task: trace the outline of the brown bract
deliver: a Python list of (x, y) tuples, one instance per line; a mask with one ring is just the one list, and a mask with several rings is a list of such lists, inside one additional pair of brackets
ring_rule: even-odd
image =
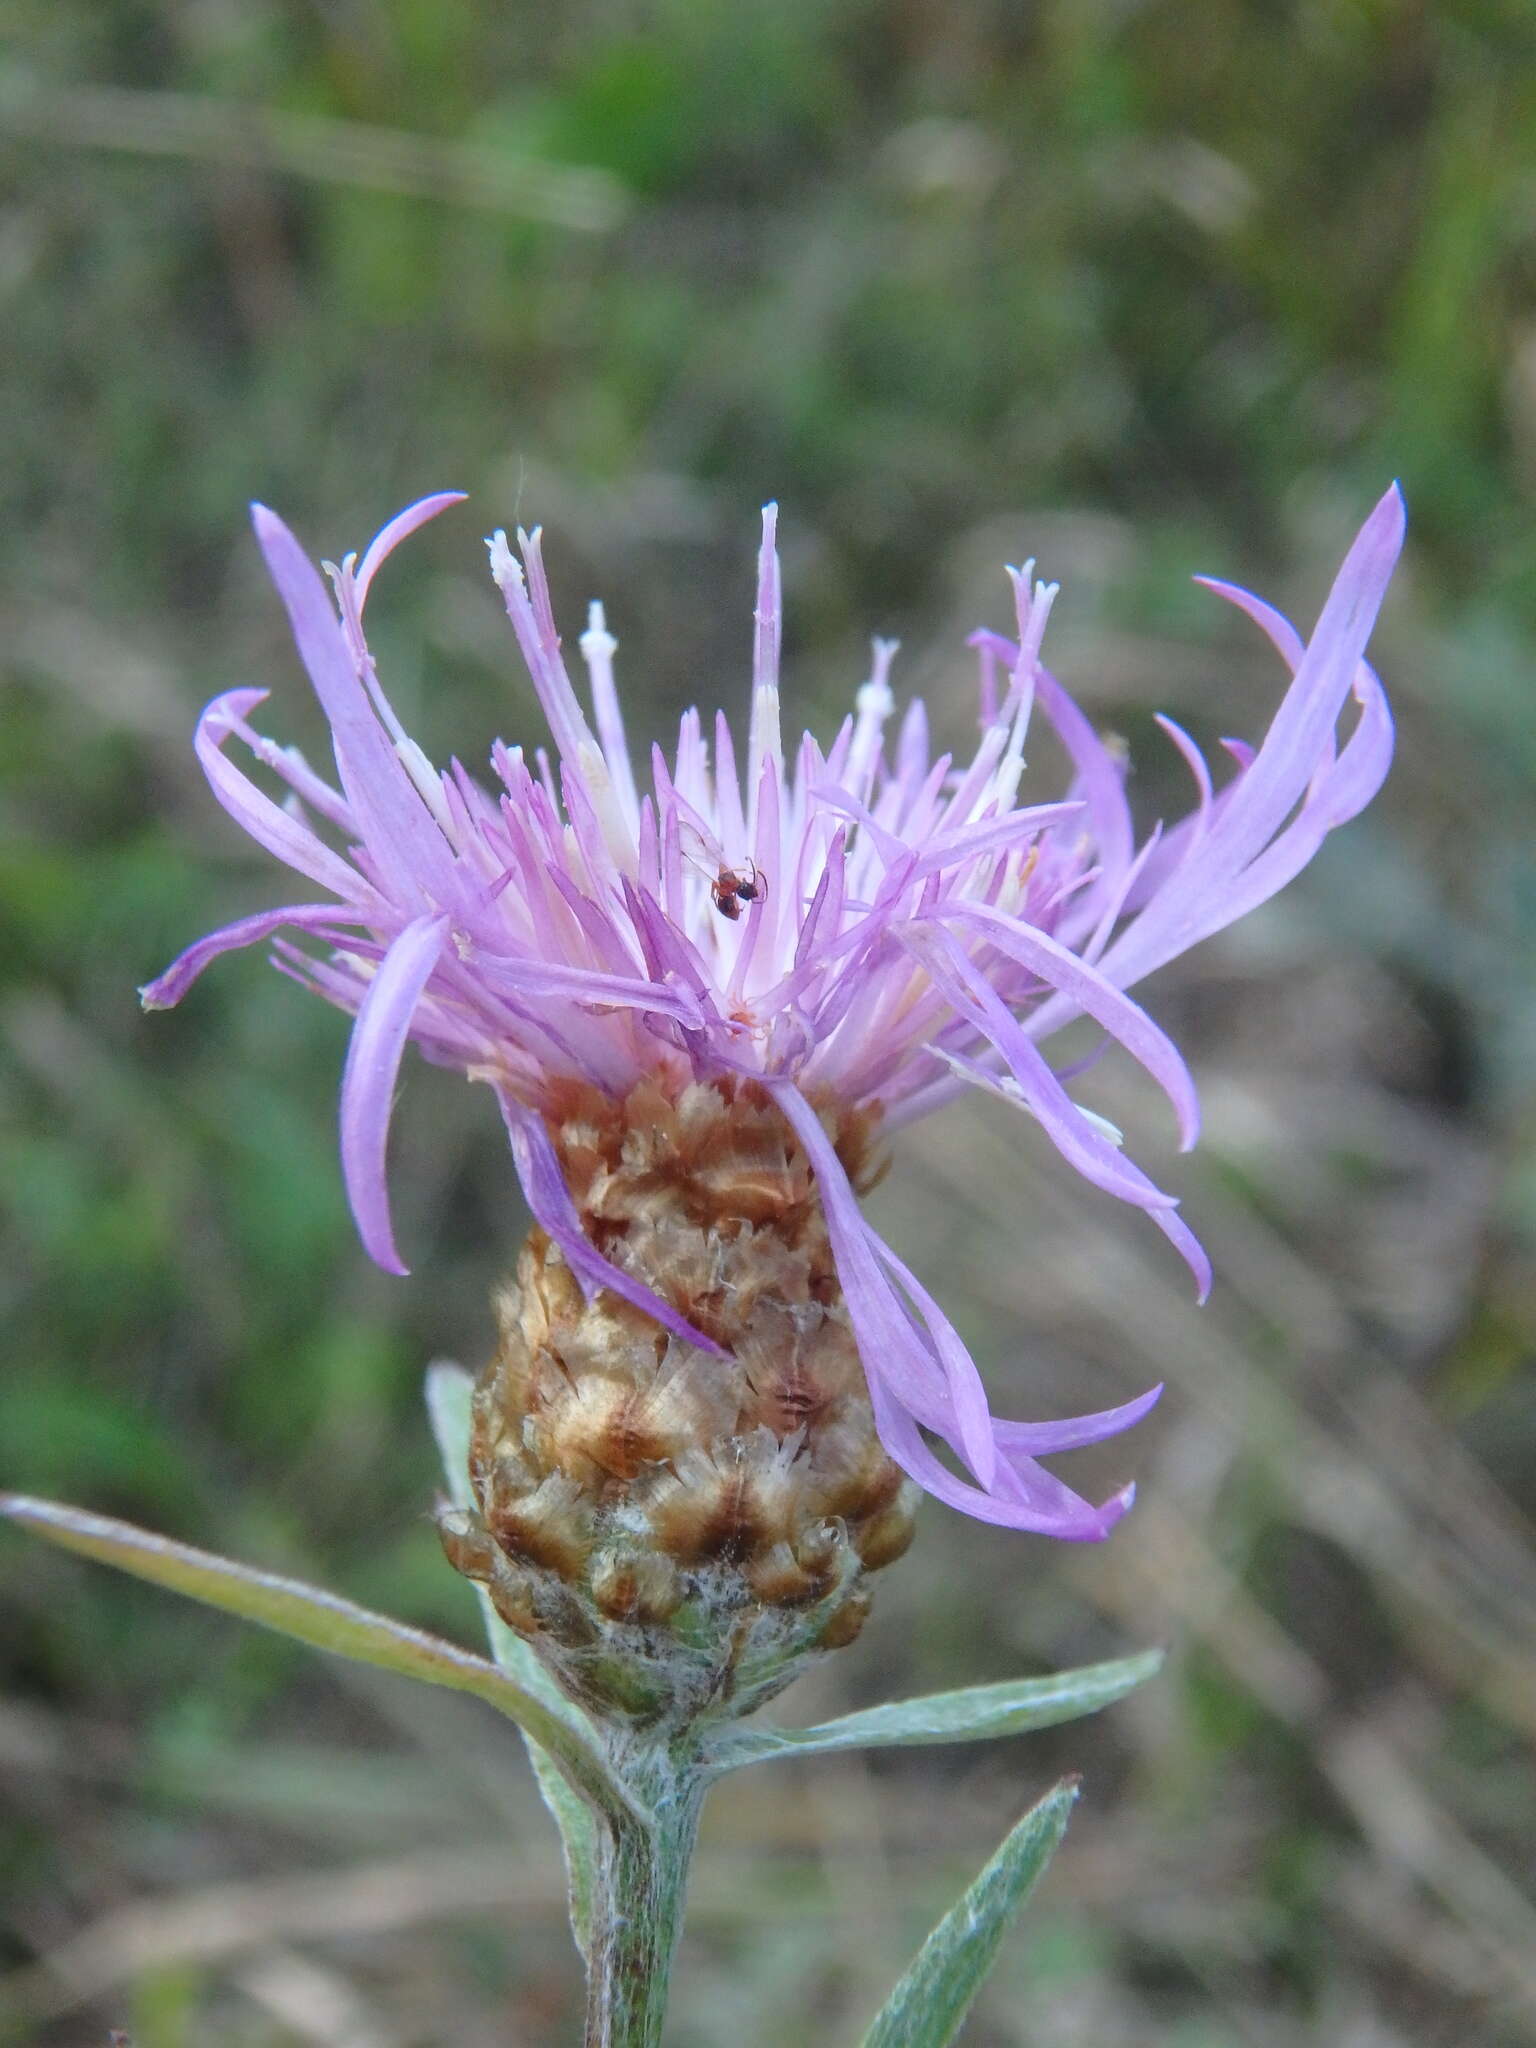
[[(608, 1290), (588, 1302), (560, 1253), (536, 1228), (496, 1304), (502, 1341), (476, 1392), (470, 1469), (479, 1515), (444, 1517), (445, 1542), (457, 1567), (485, 1584), (504, 1619), (534, 1642), (567, 1689), (593, 1709), (641, 1716), (741, 1710), (783, 1685), (808, 1654), (852, 1640), (869, 1602), (864, 1575), (901, 1555), (910, 1540), (917, 1493), (879, 1444), (810, 1166), (773, 1103), (753, 1085), (645, 1082), (620, 1103), (585, 1085), (567, 1084), (548, 1105), (548, 1123), (586, 1232), (607, 1258), (641, 1278), (723, 1347), (719, 1358), (687, 1344)], [(849, 1173), (867, 1179), (874, 1122), (862, 1113), (832, 1127)]]

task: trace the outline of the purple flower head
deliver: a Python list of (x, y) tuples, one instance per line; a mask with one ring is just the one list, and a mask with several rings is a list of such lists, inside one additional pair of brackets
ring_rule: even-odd
[[(554, 739), (553, 755), (494, 746), (490, 792), (454, 761), (440, 772), (404, 732), (385, 697), (363, 634), (363, 610), (375, 575), (395, 546), (457, 495), (424, 498), (330, 573), (335, 598), (284, 523), (258, 506), (255, 529), (334, 739), (335, 784), (250, 726), (260, 690), (222, 694), (201, 714), (195, 748), (219, 801), (252, 836), (314, 884), (322, 897), (249, 917), (199, 941), (142, 993), (147, 1007), (173, 1005), (217, 954), (273, 938), (277, 966), (355, 1016), (341, 1093), (341, 1153), (347, 1191), (364, 1245), (380, 1266), (402, 1274), (386, 1193), (384, 1150), (405, 1042), (494, 1089), (530, 1208), (586, 1289), (615, 1288), (688, 1344), (719, 1350), (671, 1304), (600, 1254), (584, 1232), (543, 1115), (553, 1086), (583, 1080), (619, 1100), (642, 1079), (757, 1082), (777, 1104), (813, 1167), (880, 1434), (894, 1460), (931, 1492), (983, 1520), (1073, 1538), (1102, 1537), (1130, 1504), (1130, 1489), (1093, 1507), (1035, 1461), (1127, 1428), (1157, 1396), (1061, 1423), (995, 1420), (973, 1362), (938, 1303), (865, 1220), (827, 1125), (855, 1110), (890, 1132), (976, 1087), (1026, 1114), (1085, 1179), (1145, 1211), (1209, 1289), (1209, 1264), (1170, 1197), (1128, 1160), (1112, 1127), (1077, 1104), (1042, 1048), (1055, 1031), (1084, 1016), (1140, 1063), (1169, 1100), (1185, 1147), (1197, 1136), (1196, 1093), (1179, 1051), (1127, 991), (1153, 970), (1274, 895), (1380, 787), (1393, 751), (1389, 708), (1363, 653), (1404, 534), (1397, 489), (1382, 497), (1350, 549), (1308, 643), (1257, 597), (1213, 582), (1265, 632), (1293, 678), (1259, 747), (1226, 741), (1235, 766), (1220, 792), (1195, 741), (1163, 719), (1196, 785), (1191, 814), (1137, 844), (1120, 763), (1039, 657), (1056, 588), (1013, 570), (1016, 636), (978, 632), (982, 734), (970, 761), (932, 755), (921, 701), (895, 719), (891, 643), (875, 641), (870, 673), (828, 749), (807, 734), (786, 754), (779, 697), (780, 601), (774, 506), (764, 512), (746, 745), (719, 714), (711, 735), (690, 709), (671, 759), (653, 747), (649, 790), (638, 781), (613, 680), (614, 643), (597, 603), (580, 638), (590, 716), (562, 659), (537, 533), (490, 540), (491, 566)], [(1072, 785), (1058, 802), (1019, 802), (1031, 719), (1046, 720), (1072, 763)], [(236, 739), (289, 789), (275, 802), (230, 757)], [(924, 1433), (947, 1442), (967, 1477), (939, 1461)], [(287, 929), (329, 948), (321, 958), (276, 934)]]

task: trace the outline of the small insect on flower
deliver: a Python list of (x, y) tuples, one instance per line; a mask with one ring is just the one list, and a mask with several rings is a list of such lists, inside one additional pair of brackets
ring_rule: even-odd
[(754, 863), (748, 860), (749, 873), (745, 876), (722, 863), (711, 883), (711, 894), (716, 910), (733, 922), (742, 915), (743, 907), (751, 903), (767, 901), (767, 881), (760, 876)]
[[(199, 941), (143, 992), (150, 1008), (177, 1002), (209, 961), (233, 947), (276, 939), (276, 965), (356, 1018), (341, 1091), (342, 1170), (364, 1245), (385, 1269), (401, 1273), (384, 1176), (387, 1133), (405, 1044), (492, 1087), (544, 1248), (529, 1268), (546, 1290), (560, 1268), (591, 1304), (643, 1318), (640, 1377), (707, 1355), (741, 1361), (765, 1342), (857, 1346), (868, 1395), (818, 1368), (818, 1423), (847, 1469), (860, 1400), (890, 1464), (950, 1504), (990, 1522), (1079, 1540), (1102, 1538), (1130, 1503), (1129, 1487), (1091, 1505), (1038, 1461), (1128, 1428), (1157, 1395), (1059, 1423), (995, 1418), (975, 1364), (938, 1302), (861, 1213), (881, 1140), (975, 1088), (1012, 1107), (1092, 1185), (1142, 1211), (1209, 1289), (1210, 1265), (1174, 1199), (1131, 1162), (1117, 1132), (1070, 1091), (1079, 1067), (1048, 1055), (1054, 1035), (1081, 1018), (1141, 1066), (1167, 1099), (1186, 1149), (1199, 1130), (1194, 1083), (1175, 1045), (1128, 991), (1159, 968), (1268, 900), (1375, 796), (1392, 758), (1393, 722), (1365, 649), (1404, 535), (1396, 488), (1375, 506), (1348, 552), (1309, 641), (1261, 599), (1226, 583), (1208, 585), (1259, 628), (1290, 677), (1266, 734), (1221, 742), (1232, 765), (1221, 787), (1194, 737), (1160, 720), (1190, 774), (1194, 799), (1181, 821), (1139, 833), (1126, 798), (1126, 762), (1040, 659), (1057, 587), (1011, 569), (1014, 630), (976, 632), (980, 738), (969, 760), (934, 753), (920, 700), (895, 717), (892, 643), (878, 640), (851, 712), (825, 748), (810, 734), (785, 744), (779, 690), (781, 607), (775, 507), (763, 514), (746, 731), (685, 712), (672, 754), (652, 747), (645, 788), (626, 737), (602, 606), (580, 637), (590, 714), (567, 673), (537, 533), (491, 537), (491, 567), (554, 740), (553, 755), (495, 744), (489, 791), (456, 761), (440, 772), (403, 730), (384, 692), (362, 629), (369, 588), (397, 545), (456, 496), (424, 498), (331, 572), (335, 601), (287, 526), (257, 507), (257, 534), (334, 737), (337, 785), (250, 725), (261, 691), (227, 692), (203, 712), (195, 746), (217, 797), (253, 837), (313, 883), (324, 898), (258, 914)], [(799, 1397), (793, 1374), (779, 1403), (730, 1409), (709, 1465), (754, 1492), (763, 1543), (790, 1543), (779, 1507)], [(1066, 788), (1024, 801), (1031, 719), (1047, 723), (1071, 767)], [(281, 804), (235, 764), (236, 742), (288, 787)], [(506, 1457), (522, 1488), (554, 1484), (529, 1468), (514, 1430)], [(543, 1325), (527, 1302), (529, 1356), (541, 1355)], [(870, 1519), (880, 1461), (857, 1503)]]
[(688, 862), (708, 881), (710, 898), (718, 914), (731, 922), (738, 921), (747, 905), (767, 900), (767, 883), (750, 856), (737, 863), (728, 861), (720, 845), (700, 825), (684, 821), (680, 833), (686, 846)]

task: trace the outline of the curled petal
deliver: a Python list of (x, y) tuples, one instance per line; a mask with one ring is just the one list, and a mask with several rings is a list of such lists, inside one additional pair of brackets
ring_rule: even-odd
[(284, 747), (255, 731), (243, 717), (231, 714), (228, 718), (229, 730), (243, 741), (257, 759), (284, 781), (301, 804), (310, 808), (351, 838), (356, 838), (356, 824), (341, 795), (310, 768), (297, 748)]
[[(797, 1089), (780, 1082), (771, 1090), (812, 1162), (843, 1291), (868, 1377), (877, 1426), (888, 1453), (926, 1490), (984, 1521), (1069, 1538), (1094, 1541), (1108, 1532), (1130, 1501), (1126, 1493), (1097, 1508), (1081, 1500), (1051, 1474), (1034, 1464), (1017, 1432), (1030, 1426), (996, 1424), (982, 1403), (977, 1417), (966, 1395), (957, 1401), (959, 1339), (920, 1284), (865, 1222), (843, 1168), (814, 1110)], [(921, 1437), (923, 1426), (944, 1438), (971, 1466), (979, 1485), (958, 1477), (942, 1464)], [(1083, 1418), (1084, 1441), (1096, 1441), (1106, 1417)], [(896, 1274), (912, 1305), (905, 1303), (882, 1267)], [(988, 1440), (987, 1453), (976, 1456), (976, 1438), (984, 1426)], [(1067, 1431), (1072, 1424), (1040, 1425), (1041, 1430)]]
[(944, 1375), (945, 1391), (957, 1446), (983, 1487), (991, 1486), (997, 1470), (997, 1450), (989, 1406), (979, 1371), (947, 1317), (895, 1252), (866, 1227), (867, 1242), (909, 1300), (911, 1308), (899, 1303), (918, 1342), (935, 1357)]
[(1357, 682), (1364, 650), (1402, 543), (1405, 522), (1401, 497), (1394, 486), (1373, 509), (1344, 562), (1287, 692), (1259, 750), (1239, 780), (1232, 798), (1213, 815), (1200, 843), (1199, 858), (1183, 862), (1104, 956), (1100, 968), (1125, 987), (1242, 914), (1246, 899), (1234, 887), (1242, 873), (1270, 843), (1322, 767), (1331, 763), (1337, 720)]
[(1194, 739), (1178, 722), (1165, 714), (1157, 713), (1154, 720), (1173, 743), (1189, 768), (1196, 785), (1198, 804), (1196, 816), (1197, 829), (1196, 838), (1202, 835), (1208, 824), (1214, 792), (1208, 763)]
[(945, 922), (981, 934), (1006, 955), (1032, 970), (1047, 986), (1067, 992), (1082, 1012), (1100, 1024), (1161, 1085), (1178, 1119), (1182, 1147), (1189, 1150), (1199, 1134), (1199, 1107), (1192, 1079), (1178, 1049), (1140, 1006), (1049, 934), (987, 905), (961, 904), (945, 913)]
[(1096, 1508), (1039, 1468), (1022, 1459), (1010, 1461), (1010, 1476), (1019, 1484), (1016, 1493), (986, 1492), (951, 1473), (922, 1440), (914, 1417), (901, 1409), (883, 1383), (873, 1378), (871, 1388), (874, 1413), (883, 1444), (894, 1460), (926, 1491), (977, 1520), (1070, 1541), (1102, 1541), (1133, 1504), (1134, 1488), (1128, 1486)]
[(1293, 672), (1298, 668), (1305, 653), (1305, 644), (1292, 626), (1276, 609), (1242, 587), (1218, 578), (1196, 576), (1194, 581), (1231, 603), (1252, 619), (1267, 636)]
[(341, 1090), (341, 1155), (346, 1190), (364, 1247), (384, 1270), (403, 1276), (407, 1271), (394, 1242), (386, 1183), (386, 1147), (396, 1079), (417, 1004), (440, 957), (448, 930), (448, 918), (427, 916), (409, 923), (394, 941), (375, 972), (359, 1010), (349, 1046)]
[(1329, 833), (1358, 814), (1379, 790), (1391, 764), (1395, 732), (1384, 694), (1370, 671), (1363, 670), (1361, 688), (1363, 699), (1359, 722), (1334, 763), (1315, 779), (1298, 814), (1284, 830), (1207, 909), (1207, 930), (1218, 930), (1271, 898), (1310, 862)]
[(1086, 1446), (1120, 1433), (1142, 1420), (1158, 1402), (1164, 1389), (1161, 1382), (1133, 1400), (1096, 1413), (1047, 1423), (995, 1422), (994, 1433), (1000, 1450), (1009, 1455), (1040, 1456)]
[[(792, 1084), (775, 1083), (770, 1090), (800, 1140), (815, 1171), (833, 1250), (866, 1372), (892, 1387), (902, 1408), (917, 1413), (924, 1425), (943, 1435), (972, 1466), (983, 1485), (990, 1482), (997, 1461), (985, 1396), (975, 1367), (947, 1322), (933, 1335), (917, 1326), (882, 1268), (846, 1174), (814, 1109)], [(899, 1269), (913, 1292), (920, 1295), (905, 1268)]]
[[(1173, 1199), (1162, 1192), (1130, 1161), (1122, 1159), (1119, 1166), (1126, 1187), (1107, 1185), (1096, 1170), (1078, 1166), (1085, 1179), (1144, 1210), (1152, 1222), (1180, 1254), (1196, 1280), (1198, 1302), (1205, 1303), (1214, 1281), (1209, 1259), (1196, 1235), (1179, 1218)], [(945, 1050), (939, 1054), (955, 1075), (1009, 1101), (1043, 1123), (1065, 1157), (1072, 1159), (1030, 1095), (1009, 1076), (1001, 1077), (960, 1054)], [(1118, 1133), (1102, 1119), (1066, 1098), (1083, 1131), (1096, 1147), (1118, 1153)], [(1051, 1081), (1058, 1090), (1061, 1077), (1052, 1075)]]
[(295, 642), (331, 726), (342, 787), (371, 853), (402, 902), (417, 910), (427, 896), (439, 906), (457, 904), (461, 891), (451, 852), (438, 824), (380, 724), (350, 652), (339, 620), (320, 576), (287, 526), (265, 507), (253, 506), (253, 522), (270, 572), (289, 615)]
[(173, 1008), (210, 963), (225, 953), (265, 941), (285, 925), (327, 935), (337, 928), (364, 922), (360, 916), (335, 905), (297, 905), (254, 914), (215, 931), (188, 947), (162, 974), (139, 990), (144, 1010)]
[[(1362, 702), (1365, 753), (1357, 752), (1339, 796), (1356, 786), (1373, 790), (1390, 756), (1390, 720), (1373, 699), (1362, 655), (1404, 537), (1404, 508), (1396, 485), (1377, 504), (1351, 547), (1306, 647), (1274, 610), (1228, 584), (1216, 588), (1257, 622), (1296, 672), (1262, 744), (1256, 751), (1237, 741), (1223, 743), (1239, 764), (1239, 774), (1205, 811), (1172, 830), (1138, 878), (1127, 904), (1136, 914), (1098, 958), (1099, 971), (1124, 989), (1230, 923), (1298, 872), (1343, 810), (1314, 808), (1318, 784), (1328, 781), (1335, 764), (1337, 722), (1352, 691)], [(1060, 994), (1047, 1002), (1031, 1021), (1037, 1036), (1058, 1029), (1076, 1013), (1072, 999)], [(1285, 823), (1304, 799), (1304, 815)]]
[(900, 934), (901, 943), (923, 964), (935, 986), (958, 1015), (974, 1026), (1002, 1057), (1027, 1106), (1059, 1150), (1083, 1176), (1110, 1193), (1149, 1209), (1173, 1207), (1175, 1200), (1152, 1187), (1089, 1122), (1061, 1086), (1042, 1055), (958, 944), (945, 931), (909, 928)]
[(225, 744), (249, 712), (266, 699), (266, 691), (243, 689), (216, 697), (201, 714), (194, 738), (194, 750), (217, 800), (251, 837), (288, 865), (344, 900), (375, 896), (354, 867), (324, 844), (304, 822), (260, 791), (224, 754)]
[(1258, 851), (1280, 825), (1308, 781), (1347, 700), (1404, 537), (1405, 516), (1401, 495), (1395, 485), (1378, 503), (1346, 556), (1291, 685), (1246, 779), (1242, 802), (1213, 827), (1212, 836), (1222, 835), (1224, 855), (1236, 863)]
[(355, 581), (358, 609), (361, 614), (372, 580), (383, 563), (399, 544), (420, 527), (449, 507), (465, 500), (466, 493), (451, 491), (429, 495), (417, 501), (390, 520), (369, 545), (356, 572)]

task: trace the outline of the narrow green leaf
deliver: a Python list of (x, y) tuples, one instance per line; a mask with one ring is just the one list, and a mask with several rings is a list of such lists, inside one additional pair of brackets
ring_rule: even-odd
[(720, 1772), (775, 1758), (865, 1747), (908, 1746), (986, 1739), (1020, 1733), (1085, 1716), (1115, 1702), (1158, 1670), (1163, 1653), (1156, 1650), (1043, 1678), (998, 1683), (936, 1694), (884, 1705), (801, 1730), (745, 1727), (724, 1731), (709, 1755), (710, 1767)]
[(573, 1790), (548, 1753), (525, 1728), (522, 1732), (540, 1792), (559, 1830), (567, 1875), (569, 1915), (573, 1937), (583, 1959), (590, 1959), (598, 1851), (597, 1823), (591, 1808)]
[[(583, 1957), (589, 1954), (593, 1890), (598, 1849), (592, 1810), (575, 1792), (540, 1743), (525, 1727), (522, 1731), (541, 1794), (559, 1829), (567, 1872), (572, 1930)], [(459, 1365), (438, 1360), (427, 1368), (425, 1391), (429, 1417), (443, 1465), (447, 1490), (454, 1505), (466, 1509), (474, 1504), (468, 1469), (474, 1378)], [(477, 1587), (489, 1644), (496, 1664), (570, 1723), (586, 1732), (586, 1716), (562, 1694), (525, 1640), (501, 1620), (484, 1589)]]
[(1020, 1820), (965, 1893), (929, 1936), (864, 2038), (863, 2048), (946, 2048), (955, 2038), (994, 1961), (1007, 1925), (1038, 1879), (1063, 1835), (1080, 1786), (1076, 1778), (1064, 1779)]
[(356, 1605), (326, 1591), (177, 1543), (120, 1521), (64, 1505), (12, 1494), (0, 1494), (0, 1514), (66, 1548), (326, 1651), (482, 1698), (545, 1746), (575, 1792), (605, 1810), (644, 1820), (593, 1744), (538, 1697), (489, 1662), (443, 1640)]

